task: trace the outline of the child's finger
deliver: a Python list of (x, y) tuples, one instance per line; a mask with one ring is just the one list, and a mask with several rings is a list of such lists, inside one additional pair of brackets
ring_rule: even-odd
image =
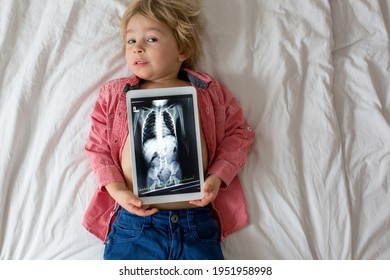
[(128, 200), (128, 203), (137, 207), (141, 208), (143, 205), (143, 204), (142, 200), (141, 200), (135, 196), (130, 196)]

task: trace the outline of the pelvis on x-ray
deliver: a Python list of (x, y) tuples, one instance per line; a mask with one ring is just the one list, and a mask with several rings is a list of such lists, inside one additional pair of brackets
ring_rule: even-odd
[[(183, 112), (181, 105), (177, 104), (168, 104), (168, 100), (156, 100), (152, 102), (152, 106), (139, 108), (138, 117), (134, 119), (135, 125), (138, 123), (138, 129), (140, 127), (142, 154), (147, 172), (146, 181), (147, 191), (151, 191), (180, 183), (182, 179), (182, 169), (180, 159), (180, 154), (183, 148), (183, 140), (186, 136), (184, 127)], [(186, 151), (189, 147), (184, 147)]]

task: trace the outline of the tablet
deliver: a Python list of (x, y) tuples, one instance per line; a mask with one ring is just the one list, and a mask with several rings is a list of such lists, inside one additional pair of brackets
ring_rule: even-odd
[(203, 198), (203, 185), (204, 181), (202, 164), (198, 108), (195, 88), (191, 86), (155, 89), (128, 90), (126, 98), (128, 114), (130, 153), (132, 164), (133, 186), (134, 194), (140, 198), (145, 204), (152, 204), (196, 200)]

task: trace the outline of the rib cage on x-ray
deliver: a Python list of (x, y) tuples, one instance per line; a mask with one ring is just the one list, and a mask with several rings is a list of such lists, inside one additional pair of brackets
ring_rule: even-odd
[[(181, 164), (179, 158), (179, 137), (184, 137), (184, 126), (177, 130), (176, 124), (184, 125), (183, 116), (183, 111), (180, 105), (174, 104), (168, 105), (166, 100), (155, 100), (150, 108), (141, 108), (138, 121), (141, 125), (141, 144), (143, 157), (147, 166), (147, 185), (149, 191), (180, 183), (182, 178)], [(180, 130), (180, 135), (177, 134)]]

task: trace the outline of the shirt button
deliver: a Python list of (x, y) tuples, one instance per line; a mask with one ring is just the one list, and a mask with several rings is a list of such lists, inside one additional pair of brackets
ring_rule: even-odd
[(175, 214), (171, 216), (171, 222), (173, 223), (177, 223), (179, 221), (179, 217)]

